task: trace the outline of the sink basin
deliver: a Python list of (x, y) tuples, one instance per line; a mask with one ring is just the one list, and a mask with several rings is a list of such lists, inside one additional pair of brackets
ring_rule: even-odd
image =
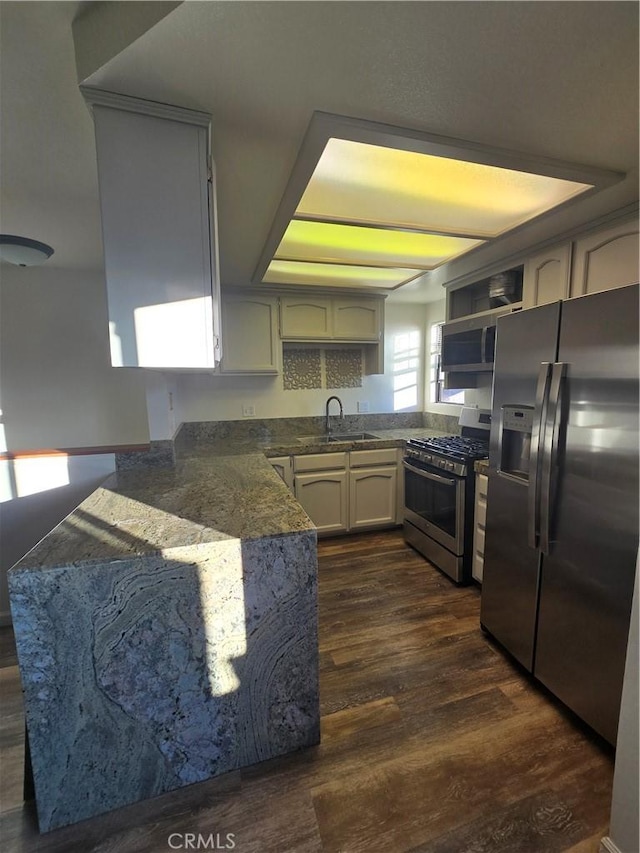
[(360, 433), (355, 433), (333, 434), (327, 437), (329, 442), (340, 442), (359, 441), (371, 439), (378, 439), (377, 435), (364, 432), (358, 432)]
[(371, 433), (361, 432), (356, 433), (339, 433), (327, 435), (325, 434), (322, 435), (298, 437), (297, 441), (304, 444), (325, 444), (339, 442), (361, 441), (371, 439), (377, 439), (380, 437)]

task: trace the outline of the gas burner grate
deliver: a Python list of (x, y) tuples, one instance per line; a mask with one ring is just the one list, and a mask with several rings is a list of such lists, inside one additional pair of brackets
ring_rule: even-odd
[(488, 442), (469, 437), (452, 435), (425, 439), (412, 439), (408, 442), (408, 446), (437, 453), (464, 461), (488, 457)]

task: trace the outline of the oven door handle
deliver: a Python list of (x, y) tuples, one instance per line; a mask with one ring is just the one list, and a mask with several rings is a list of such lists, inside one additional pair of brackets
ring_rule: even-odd
[(417, 468), (410, 464), (405, 460), (402, 461), (405, 468), (420, 476), (430, 480), (451, 486), (455, 486), (457, 482), (455, 479), (448, 478), (428, 472), (423, 469)]

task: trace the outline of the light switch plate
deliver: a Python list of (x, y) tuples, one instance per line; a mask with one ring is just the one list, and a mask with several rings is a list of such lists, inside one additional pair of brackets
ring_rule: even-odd
[(358, 401), (357, 404), (357, 412), (360, 413), (368, 413), (369, 411), (369, 402), (367, 401)]
[(243, 417), (255, 417), (255, 405), (243, 404), (242, 411)]

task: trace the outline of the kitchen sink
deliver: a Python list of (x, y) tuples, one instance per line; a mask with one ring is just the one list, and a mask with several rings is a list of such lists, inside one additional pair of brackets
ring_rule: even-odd
[(338, 442), (359, 441), (371, 439), (378, 439), (377, 435), (364, 432), (358, 432), (360, 433), (355, 433), (333, 434), (327, 437), (329, 442)]
[(362, 432), (356, 433), (343, 433), (335, 434), (298, 437), (299, 442), (305, 444), (326, 444), (340, 442), (360, 441), (379, 438), (379, 436), (370, 433)]

